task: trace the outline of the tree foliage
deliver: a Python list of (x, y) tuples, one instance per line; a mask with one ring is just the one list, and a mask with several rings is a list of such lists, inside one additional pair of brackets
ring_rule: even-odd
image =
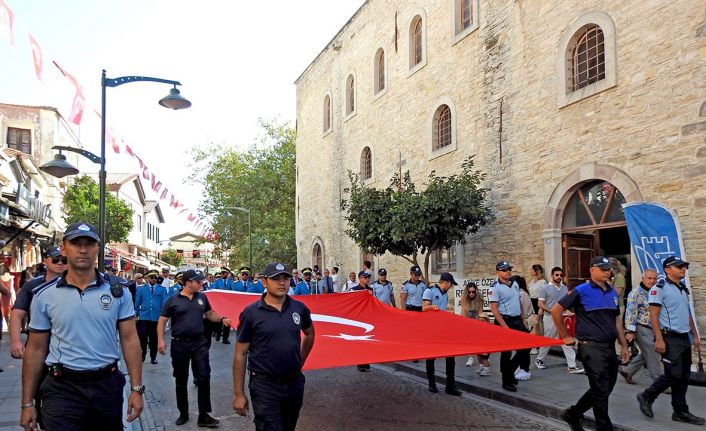
[[(465, 160), (460, 173), (446, 177), (439, 177), (432, 171), (424, 185), (424, 190), (418, 191), (407, 171), (402, 178), (396, 173), (387, 189), (377, 189), (365, 186), (357, 174), (349, 172), (350, 187), (345, 190), (349, 198), (340, 203), (350, 227), (345, 233), (365, 252), (381, 255), (387, 252), (404, 258), (410, 262), (423, 268), (424, 274), (428, 278), (430, 256), (437, 250), (448, 248), (458, 243), (465, 244), (469, 235), (476, 232), (493, 219), (493, 214), (485, 199), (489, 190), (480, 186), (486, 175), (474, 168), (473, 155)], [(425, 257), (423, 265), (419, 265), (418, 258), (421, 254)]]
[(195, 150), (197, 173), (192, 179), (202, 184), (205, 191), (200, 210), (212, 221), (213, 230), (218, 233), (220, 245), (230, 251), (229, 264), (233, 269), (248, 264), (249, 256), (248, 214), (231, 208), (238, 207), (251, 210), (253, 245), (253, 271), (261, 271), (268, 262), (276, 260), (292, 264), (296, 263), (295, 224), (295, 130), (287, 125), (260, 120), (265, 135), (261, 142), (244, 151), (216, 146), (211, 148)]
[[(68, 224), (78, 222), (88, 222), (98, 227), (99, 215), (99, 186), (91, 177), (84, 175), (77, 178), (67, 189), (63, 202), (64, 221)], [(129, 234), (133, 227), (133, 211), (128, 204), (106, 191), (106, 243), (113, 242), (126, 242)]]
[(177, 253), (177, 251), (173, 249), (166, 249), (160, 253), (160, 259), (165, 262), (169, 264), (177, 267), (181, 265), (184, 260), (183, 255)]

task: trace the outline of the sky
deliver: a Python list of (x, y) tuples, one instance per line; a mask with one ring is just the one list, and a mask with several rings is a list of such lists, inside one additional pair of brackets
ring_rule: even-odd
[[(80, 127), (74, 129), (86, 150), (100, 154), (100, 119), (93, 111), (100, 111), (100, 75), (104, 68), (110, 78), (132, 75), (157, 77), (181, 82), (180, 93), (192, 102), (192, 108), (178, 111), (167, 110), (156, 103), (172, 88), (165, 84), (139, 82), (107, 89), (106, 122), (120, 140), (128, 144), (146, 163), (150, 170), (191, 210), (197, 211), (202, 190), (189, 184), (191, 149), (216, 143), (245, 150), (262, 137), (259, 118), (294, 123), (296, 105), (295, 80), (362, 4), (363, 0), (240, 1), (226, 0), (185, 1), (181, 0), (4, 0), (14, 14), (14, 46), (0, 36), (0, 103), (57, 107), (65, 118), (69, 117), (75, 89), (51, 62), (56, 62), (79, 81), (86, 97), (86, 108)], [(107, 172), (138, 173), (137, 161), (124, 154), (116, 154), (107, 148)], [(162, 236), (172, 236), (190, 229), (189, 222), (162, 202), (166, 220)], [(27, 32), (42, 48), (44, 61), (42, 82), (36, 79)], [(81, 172), (96, 173), (99, 167), (85, 160), (78, 165)]]

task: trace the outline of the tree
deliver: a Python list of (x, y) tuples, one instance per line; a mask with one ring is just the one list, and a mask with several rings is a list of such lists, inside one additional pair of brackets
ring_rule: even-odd
[(177, 251), (173, 249), (166, 249), (160, 253), (160, 259), (169, 264), (177, 267), (181, 265), (184, 259), (182, 254), (177, 253)]
[[(433, 171), (429, 176), (422, 191), (417, 191), (408, 171), (402, 179), (397, 173), (387, 188), (378, 190), (364, 185), (358, 175), (349, 171), (350, 187), (345, 190), (349, 199), (341, 201), (341, 207), (349, 224), (348, 236), (365, 252), (381, 255), (388, 252), (423, 268), (424, 276), (428, 278), (430, 257), (435, 251), (450, 247), (457, 243), (465, 244), (469, 236), (494, 219), (486, 200), (488, 189), (479, 187), (486, 175), (474, 169), (473, 155), (465, 160), (460, 173), (446, 177), (438, 177)], [(419, 265), (418, 259), (419, 255), (424, 255), (423, 265)]]
[[(84, 175), (75, 180), (73, 184), (68, 187), (63, 202), (64, 221), (68, 224), (78, 222), (88, 222), (98, 227), (99, 215), (99, 186), (91, 177)], [(133, 211), (128, 204), (107, 192), (106, 197), (106, 236), (105, 243), (116, 242), (126, 242), (129, 234), (133, 227)]]
[(218, 233), (220, 246), (230, 252), (229, 265), (234, 269), (249, 263), (248, 217), (246, 213), (228, 208), (237, 207), (245, 208), (251, 211), (253, 243), (253, 271), (260, 271), (268, 262), (276, 260), (292, 264), (296, 262), (295, 223), (295, 186), (296, 182), (295, 155), (295, 130), (287, 125), (260, 120), (265, 135), (260, 143), (244, 151), (239, 151), (230, 147), (214, 146), (204, 149), (195, 149), (196, 173), (191, 179), (202, 184), (205, 194), (200, 209), (212, 222), (213, 230)]

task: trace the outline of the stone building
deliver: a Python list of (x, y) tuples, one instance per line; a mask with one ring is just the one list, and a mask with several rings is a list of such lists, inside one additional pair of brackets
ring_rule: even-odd
[[(409, 170), (413, 180), (421, 184), (432, 170), (441, 175), (457, 170), (468, 155), (476, 154), (477, 167), (488, 173), (487, 184), (497, 220), (473, 236), (465, 246), (457, 246), (432, 256), (432, 278), (446, 269), (462, 279), (492, 278), (497, 259), (508, 258), (525, 277), (531, 264), (542, 263), (547, 269), (560, 264), (574, 282), (587, 276), (586, 262), (593, 253), (615, 256), (631, 270), (633, 264), (621, 202), (649, 201), (663, 204), (677, 212), (684, 239), (699, 326), (706, 328), (706, 69), (706, 0), (677, 0), (607, 1), (447, 0), (433, 1), (367, 0), (296, 80), (297, 96), (297, 193), (296, 226), (299, 265), (341, 266), (343, 272), (359, 269), (363, 254), (344, 232), (347, 226), (338, 202), (348, 184), (347, 170), (359, 172), (370, 186), (385, 187), (398, 169)], [(376, 267), (386, 267), (397, 286), (406, 278), (409, 265), (405, 260), (386, 255), (372, 258)], [(634, 285), (640, 274), (631, 273)]]

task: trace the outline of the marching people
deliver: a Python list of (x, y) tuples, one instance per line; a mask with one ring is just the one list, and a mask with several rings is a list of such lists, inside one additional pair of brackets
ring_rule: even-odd
[[(446, 272), (441, 274), (438, 283), (424, 291), (422, 302), (422, 311), (426, 312), (433, 311), (442, 311), (446, 312), (448, 307), (448, 291), (452, 285), (458, 285), (451, 273)], [(461, 396), (461, 391), (456, 387), (455, 376), (455, 357), (445, 357), (447, 380), (445, 390), (447, 394), (455, 396)], [(426, 359), (426, 371), (430, 392), (437, 393), (438, 389), (436, 385), (435, 370), (435, 359)]]
[[(349, 290), (354, 291), (367, 291), (371, 294), (373, 293), (373, 289), (369, 284), (370, 275), (362, 269), (358, 274), (358, 284), (354, 286)], [(361, 364), (356, 366), (359, 372), (370, 372), (371, 368), (370, 364)]]
[[(235, 290), (235, 283), (231, 277), (231, 270), (226, 267), (221, 267), (220, 278), (216, 279), (213, 284), (213, 289), (228, 290), (232, 291)], [(230, 326), (226, 327), (220, 322), (210, 322), (206, 323), (212, 327), (212, 333), (214, 334), (216, 342), (220, 341), (222, 335), (224, 344), (230, 344), (229, 338), (230, 330)], [(210, 348), (210, 341), (209, 343), (208, 342)]]
[(649, 290), (649, 310), (652, 329), (655, 336), (655, 351), (660, 354), (665, 372), (655, 380), (649, 388), (637, 395), (640, 410), (647, 417), (653, 418), (652, 404), (664, 390), (671, 386), (672, 405), (673, 409), (672, 420), (701, 426), (706, 422), (704, 418), (693, 415), (689, 410), (686, 398), (691, 369), (692, 342), (695, 350), (699, 352), (701, 348), (699, 336), (691, 311), (689, 297), (690, 293), (683, 281), (690, 263), (677, 256), (671, 256), (663, 261), (663, 267), (666, 278), (661, 280)]
[(298, 282), (294, 288), (294, 293), (292, 294), (299, 295), (308, 295), (312, 292), (315, 282), (312, 282), (312, 269), (308, 267), (302, 269), (303, 279)]
[(137, 329), (142, 351), (142, 361), (144, 362), (146, 358), (147, 348), (149, 343), (150, 360), (152, 364), (157, 364), (157, 324), (163, 307), (168, 297), (168, 293), (164, 287), (156, 283), (158, 273), (156, 270), (152, 270), (147, 273), (148, 283), (137, 288), (135, 303), (135, 310), (137, 314)]
[(338, 267), (334, 265), (331, 269), (331, 275), (333, 284), (334, 292), (338, 293), (342, 291), (342, 285)]
[[(543, 321), (543, 336), (549, 338), (557, 338), (558, 333), (551, 314), (551, 310), (560, 299), (567, 295), (568, 291), (567, 287), (563, 283), (564, 272), (562, 268), (558, 267), (554, 267), (551, 271), (550, 276), (550, 283), (545, 284), (539, 291), (538, 296), (538, 305), (540, 309), (544, 311), (542, 319)], [(584, 369), (578, 366), (576, 360), (576, 353), (572, 346), (561, 345), (567, 364), (567, 372), (574, 374), (580, 374), (584, 372)], [(547, 367), (544, 361), (549, 352), (550, 347), (546, 346), (540, 348), (536, 359), (535, 364), (538, 369), (546, 369)]]
[(187, 389), (190, 362), (195, 379), (198, 383), (198, 412), (197, 425), (203, 427), (217, 427), (219, 422), (208, 414), (211, 412), (209, 351), (204, 334), (203, 316), (214, 322), (218, 322), (226, 326), (231, 324), (230, 319), (220, 316), (212, 309), (207, 297), (202, 292), (202, 282), (206, 278), (201, 271), (187, 270), (182, 275), (184, 286), (178, 294), (168, 299), (163, 308), (158, 325), (158, 348), (161, 355), (166, 353), (165, 330), (167, 321), (171, 319), (171, 342), (170, 346), (177, 405), (180, 414), (174, 424), (182, 425), (189, 420), (188, 394)]
[(249, 375), (249, 389), (253, 407), (256, 430), (276, 430), (291, 431), (295, 429), (303, 401), (305, 380), (301, 370), (314, 344), (315, 333), (310, 311), (305, 305), (287, 295), (291, 276), (287, 267), (281, 263), (275, 262), (267, 265), (264, 272), (266, 292), (255, 302), (246, 307), (240, 315), (233, 364), (233, 408), (238, 415), (245, 416), (249, 409), (249, 403), (244, 389), (246, 365)]
[(166, 288), (167, 292), (167, 297), (170, 297), (176, 295), (183, 287), (183, 280), (182, 278), (183, 272), (177, 272), (174, 276), (173, 283), (169, 286), (171, 287)]
[(165, 267), (166, 268), (162, 268), (161, 273), (161, 277), (159, 274), (158, 277), (158, 284), (162, 285), (165, 289), (169, 289), (170, 288), (172, 284), (172, 280), (170, 274), (170, 269)]
[(29, 335), (22, 367), (21, 425), (27, 431), (37, 429), (37, 413), (33, 401), (44, 366), (48, 368), (48, 375), (41, 386), (42, 407), (41, 411), (43, 424), (49, 430), (93, 430), (122, 431), (123, 387), (127, 381), (116, 365), (121, 356), (121, 349), (131, 382), (131, 392), (128, 399), (127, 420), (131, 421), (139, 417), (143, 409), (143, 392), (140, 347), (135, 324), (135, 313), (130, 293), (126, 285), (108, 282), (107, 278), (96, 269), (96, 261), (101, 245), (97, 228), (87, 223), (71, 223), (64, 233), (60, 253), (66, 257), (68, 265), (65, 274), (35, 288), (30, 313)]
[[(535, 314), (525, 278), (519, 275), (514, 275), (509, 279), (513, 282), (517, 284), (520, 289), (520, 301), (522, 312), (522, 320), (524, 325), (530, 333), (533, 333), (538, 323), (537, 315)], [(515, 379), (519, 381), (531, 380), (530, 364), (531, 360), (530, 355), (523, 355), (519, 367), (515, 372)]]
[(217, 279), (215, 279), (212, 285), (212, 289), (229, 290), (234, 290), (234, 282), (231, 277), (231, 271), (226, 267), (221, 267), (220, 277)]
[(239, 276), (238, 280), (234, 282), (233, 286), (233, 290), (240, 292), (247, 292), (249, 287), (252, 283), (250, 280), (250, 267), (244, 266), (239, 269)]
[(251, 282), (247, 285), (246, 292), (251, 293), (256, 293), (260, 294), (264, 293), (264, 287), (263, 283), (261, 279), (261, 273), (254, 273)]
[(385, 268), (378, 269), (378, 280), (371, 284), (373, 294), (377, 299), (386, 304), (393, 307), (397, 307), (396, 306), (394, 295), (394, 289), (392, 284), (387, 278), (387, 272)]
[[(483, 308), (483, 300), (482, 295), (479, 291), (477, 285), (473, 282), (468, 282), (464, 288), (464, 293), (461, 299), (461, 315), (473, 319), (488, 323), (489, 319)], [(475, 372), (481, 376), (486, 376), (490, 375), (490, 367), (489, 354), (479, 354), (477, 357), (479, 364), (479, 369)], [(466, 363), (466, 366), (473, 367), (473, 357), (471, 356)]]
[[(492, 312), (495, 318), (496, 325), (523, 332), (528, 332), (523, 321), (523, 312), (520, 301), (520, 289), (517, 283), (510, 281), (512, 266), (508, 261), (501, 261), (496, 264), (496, 271), (497, 279), (488, 291), (488, 298)], [(500, 365), (502, 377), (502, 388), (511, 392), (517, 392), (515, 372), (520, 365), (529, 361), (530, 349), (516, 350), (514, 357), (511, 351), (502, 352), (500, 358)]]
[[(654, 382), (662, 373), (659, 354), (655, 350), (655, 335), (651, 326), (649, 307), (649, 293), (652, 287), (657, 283), (658, 275), (657, 271), (653, 269), (648, 269), (643, 272), (641, 281), (638, 288), (632, 289), (628, 295), (624, 319), (625, 323), (626, 337), (628, 343), (635, 342), (641, 352), (630, 360), (629, 364), (619, 369), (619, 373), (628, 384), (636, 384), (632, 377), (639, 370), (646, 366)], [(666, 391), (672, 391), (669, 387)]]
[(403, 284), (400, 295), (400, 303), (406, 308), (404, 310), (422, 312), (422, 297), (427, 288), (426, 284), (421, 279), (422, 272), (419, 266), (414, 265), (410, 269), (410, 278)]
[[(533, 264), (530, 268), (530, 281), (528, 285), (528, 292), (530, 296), (534, 313), (537, 315), (538, 320), (538, 324), (534, 326), (532, 332), (536, 335), (542, 335), (542, 332), (544, 310), (539, 307), (539, 295), (547, 283), (545, 276), (544, 269), (541, 264)], [(538, 354), (538, 348), (532, 348), (530, 354), (534, 355)]]
[[(578, 341), (578, 355), (584, 367), (589, 381), (590, 387), (576, 403), (562, 412), (560, 417), (569, 424), (572, 430), (582, 430), (583, 413), (593, 408), (597, 431), (614, 429), (608, 413), (609, 398), (617, 379), (619, 364), (615, 349), (615, 340), (619, 340), (621, 348), (621, 362), (626, 363), (630, 357), (620, 314), (618, 294), (608, 282), (611, 276), (611, 268), (609, 260), (603, 256), (597, 256), (590, 260), (590, 280), (577, 286), (555, 304), (551, 311), (555, 326), (566, 346), (572, 346)], [(576, 338), (569, 336), (563, 322), (563, 312), (568, 309), (573, 309), (576, 316)]]

